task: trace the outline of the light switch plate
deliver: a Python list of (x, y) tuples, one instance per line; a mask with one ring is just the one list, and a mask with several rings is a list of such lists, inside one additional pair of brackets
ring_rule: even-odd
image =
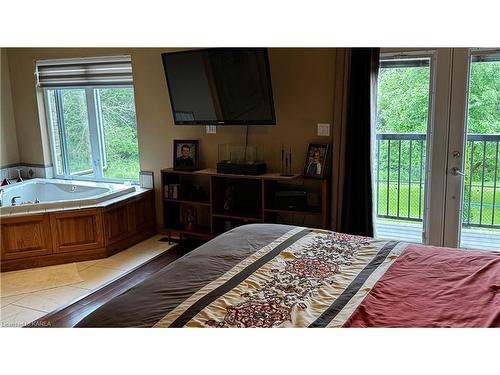
[(217, 127), (215, 126), (217, 125), (207, 125), (206, 128), (206, 133), (209, 134), (216, 134)]
[(330, 136), (330, 124), (328, 123), (318, 123), (317, 126), (317, 135), (320, 136)]

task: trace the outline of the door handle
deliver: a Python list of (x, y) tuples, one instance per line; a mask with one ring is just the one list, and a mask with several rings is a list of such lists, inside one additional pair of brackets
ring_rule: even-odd
[(461, 171), (460, 170), (460, 169), (456, 167), (452, 167), (454, 168), (451, 168), (450, 173), (455, 176), (459, 175), (463, 176), (466, 176), (466, 174)]

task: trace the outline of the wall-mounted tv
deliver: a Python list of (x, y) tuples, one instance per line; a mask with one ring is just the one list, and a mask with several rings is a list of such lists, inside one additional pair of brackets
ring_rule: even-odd
[(163, 64), (168, 87), (175, 125), (275, 125), (276, 121), (267, 49), (263, 48), (210, 48), (166, 53), (162, 54)]

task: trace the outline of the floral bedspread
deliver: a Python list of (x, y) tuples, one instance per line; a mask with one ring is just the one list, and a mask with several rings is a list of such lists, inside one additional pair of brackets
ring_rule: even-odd
[(296, 227), (246, 258), (221, 276), (199, 290), (167, 314), (153, 326), (158, 327), (329, 327), (342, 326), (375, 284), (402, 252), (407, 244), (394, 241), (379, 241), (369, 238), (349, 235), (323, 230)]

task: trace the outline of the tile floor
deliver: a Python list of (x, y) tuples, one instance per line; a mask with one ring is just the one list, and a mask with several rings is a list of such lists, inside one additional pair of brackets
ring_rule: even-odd
[[(1, 294), (0, 327), (21, 327), (43, 316), (52, 311), (70, 303), (80, 298), (133, 268), (173, 247), (166, 242), (158, 240), (164, 237), (157, 235), (108, 258), (75, 263), (77, 275), (82, 281), (77, 282), (73, 279), (66, 283), (62, 279), (58, 282), (62, 285), (55, 287), (44, 287), (42, 282), (39, 290), (34, 290), (24, 293), (17, 291), (8, 290), (2, 285)], [(0, 274), (0, 280), (7, 277), (11, 283), (13, 277), (19, 279), (20, 285), (31, 273), (20, 271), (5, 272)], [(49, 278), (51, 267), (43, 267), (36, 270), (45, 270)]]

